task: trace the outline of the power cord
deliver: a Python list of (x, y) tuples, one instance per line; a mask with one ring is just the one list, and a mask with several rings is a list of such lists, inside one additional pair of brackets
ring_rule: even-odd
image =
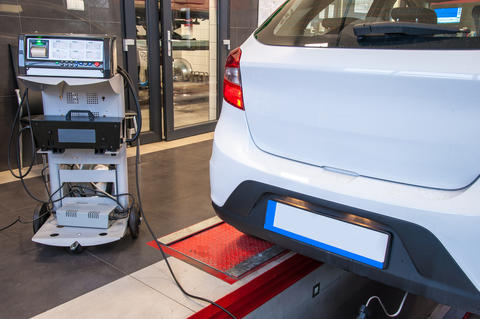
[[(135, 180), (138, 206), (140, 214), (150, 234), (157, 245), (173, 279), (180, 290), (183, 294), (191, 298), (206, 302), (218, 308), (232, 318), (237, 319), (234, 315), (222, 306), (213, 301), (203, 297), (191, 294), (185, 290), (177, 278), (163, 249), (166, 245), (164, 243), (160, 242), (150, 226), (147, 218), (143, 210), (140, 191), (139, 180), (139, 172), (140, 146), (138, 142), (136, 146), (135, 167)], [(133, 85), (128, 73), (121, 68), (119, 68), (119, 73), (125, 78), (137, 106), (137, 131), (135, 137), (131, 139), (134, 140), (138, 137), (138, 134), (141, 130), (142, 125), (141, 112), (138, 101), (138, 97), (133, 87)]]
[(19, 217), (9, 224), (1, 228), (0, 227), (0, 232), (5, 230), (20, 222), (20, 215)]
[[(20, 165), (19, 168), (19, 175), (15, 174), (12, 168), (11, 161), (11, 153), (12, 143), (14, 140), (15, 133), (15, 129), (20, 122), (20, 118), (21, 114), (20, 113), (23, 106), (28, 99), (28, 87), (22, 96), (19, 104), (18, 104), (16, 112), (14, 116), (14, 120), (11, 128), (8, 145), (7, 152), (7, 162), (8, 168), (13, 177), (20, 179), (23, 175), (23, 177), (27, 176), (30, 172), (33, 166), (34, 160), (34, 156), (32, 159), (31, 164), (25, 174), (22, 174)], [(17, 153), (16, 159), (18, 163), (19, 158), (19, 154)], [(16, 148), (17, 150), (17, 145)]]
[[(0, 228), (0, 232), (5, 230), (11, 227), (17, 223), (24, 224), (30, 224), (42, 218), (46, 215), (52, 212), (48, 209), (46, 213), (42, 214), (36, 218), (35, 218), (31, 220), (25, 221), (19, 216), (13, 221), (9, 224)], [(52, 204), (58, 201), (60, 201), (73, 194), (73, 190), (62, 196), (62, 197), (55, 200), (49, 200)], [(62, 184), (51, 196), (50, 194), (50, 199), (54, 195), (59, 191), (61, 190), (64, 185)]]
[[(57, 200), (52, 200), (52, 198), (63, 186), (63, 185), (52, 194), (49, 194), (48, 187), (46, 183), (44, 174), (45, 168), (43, 168), (41, 174), (48, 196), (48, 201), (41, 200), (30, 191), (24, 180), (32, 170), (35, 162), (36, 149), (31, 119), (31, 114), (28, 96), (28, 87), (24, 93), (17, 107), (10, 133), (7, 151), (7, 162), (8, 168), (13, 177), (20, 179), (22, 186), (29, 197), (42, 204), (53, 205), (54, 202), (61, 200), (68, 194)], [(20, 157), (20, 140), (23, 135), (23, 132), (28, 130), (30, 132), (31, 144), (31, 160), (26, 171), (22, 173), (22, 163)], [(36, 221), (51, 213), (51, 208), (47, 207), (47, 211), (36, 218), (28, 221), (23, 221), (21, 217), (19, 216), (9, 224), (0, 228), (0, 232), (5, 230), (11, 227), (17, 223), (28, 224)], [(15, 134), (16, 126), (20, 127), (21, 110), (24, 105), (26, 105), (28, 125), (18, 130), (17, 134)], [(15, 148), (16, 154), (15, 158), (18, 171), (18, 176), (13, 170), (11, 160), (11, 154), (12, 144), (15, 140)]]
[(387, 311), (384, 305), (381, 300), (378, 296), (373, 296), (369, 298), (366, 304), (361, 306), (359, 313), (359, 315), (355, 318), (358, 319), (364, 319), (368, 318), (367, 308), (373, 300), (378, 300), (379, 303), (386, 316), (390, 317), (391, 318), (397, 317), (401, 312), (405, 303), (406, 299), (408, 295), (408, 292), (405, 292), (405, 293), (398, 309), (395, 313), (391, 314)]
[[(15, 178), (20, 179), (22, 185), (27, 194), (34, 200), (42, 204), (51, 204), (52, 200), (50, 195), (47, 202), (40, 199), (31, 192), (27, 186), (24, 179), (31, 171), (35, 162), (36, 150), (32, 125), (30, 106), (28, 96), (28, 87), (24, 93), (17, 109), (11, 129), (8, 145), (7, 154), (7, 162), (9, 171)], [(31, 160), (27, 170), (24, 174), (22, 171), (22, 165), (20, 157), (20, 140), (23, 135), (21, 134), (27, 130), (30, 132), (31, 144)], [(18, 176), (14, 171), (11, 164), (11, 150), (15, 135), (15, 131), (17, 124), (20, 125), (21, 110), (24, 103), (27, 110), (27, 115), (28, 125), (20, 129), (17, 134), (15, 147), (16, 153), (16, 164), (17, 162)], [(44, 217), (42, 215), (38, 218)], [(44, 213), (48, 214), (49, 212)]]

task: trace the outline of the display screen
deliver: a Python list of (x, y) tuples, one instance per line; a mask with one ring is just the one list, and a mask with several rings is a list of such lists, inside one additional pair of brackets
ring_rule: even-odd
[(462, 10), (462, 8), (437, 8), (439, 9), (435, 9), (435, 11), (437, 15), (437, 23), (459, 23), (461, 18)]
[(62, 39), (53, 38), (47, 39), (49, 38), (28, 38), (28, 59), (44, 59), (59, 61), (83, 61), (90, 62), (103, 61), (103, 41), (99, 40)]

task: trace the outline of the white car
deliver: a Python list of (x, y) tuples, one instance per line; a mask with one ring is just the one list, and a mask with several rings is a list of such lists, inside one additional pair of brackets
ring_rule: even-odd
[(280, 7), (240, 48), (233, 50), (227, 60), (224, 82), (224, 101), (220, 118), (216, 129), (210, 166), (211, 196), (216, 213), (224, 220), (240, 230), (349, 271), (471, 312), (480, 313), (480, 130), (480, 42), (479, 31), (480, 1), (449, 1), (339, 0), (290, 0)]

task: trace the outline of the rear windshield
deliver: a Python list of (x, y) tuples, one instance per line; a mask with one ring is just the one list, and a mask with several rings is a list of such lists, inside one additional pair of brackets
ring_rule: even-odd
[(480, 49), (480, 1), (464, 0), (436, 1), (426, 0), (289, 0), (284, 3), (272, 16), (263, 23), (255, 33), (255, 37), (264, 44), (288, 46), (297, 46), (327, 48), (372, 48), (403, 49)]

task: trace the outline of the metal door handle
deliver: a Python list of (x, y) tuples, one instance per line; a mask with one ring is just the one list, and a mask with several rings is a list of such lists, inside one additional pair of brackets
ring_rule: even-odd
[(172, 44), (171, 31), (169, 30), (167, 30), (167, 50), (168, 56), (172, 57)]
[(226, 49), (230, 51), (231, 47), (231, 43), (230, 39), (224, 39), (223, 41), (223, 45), (224, 45), (228, 48)]

